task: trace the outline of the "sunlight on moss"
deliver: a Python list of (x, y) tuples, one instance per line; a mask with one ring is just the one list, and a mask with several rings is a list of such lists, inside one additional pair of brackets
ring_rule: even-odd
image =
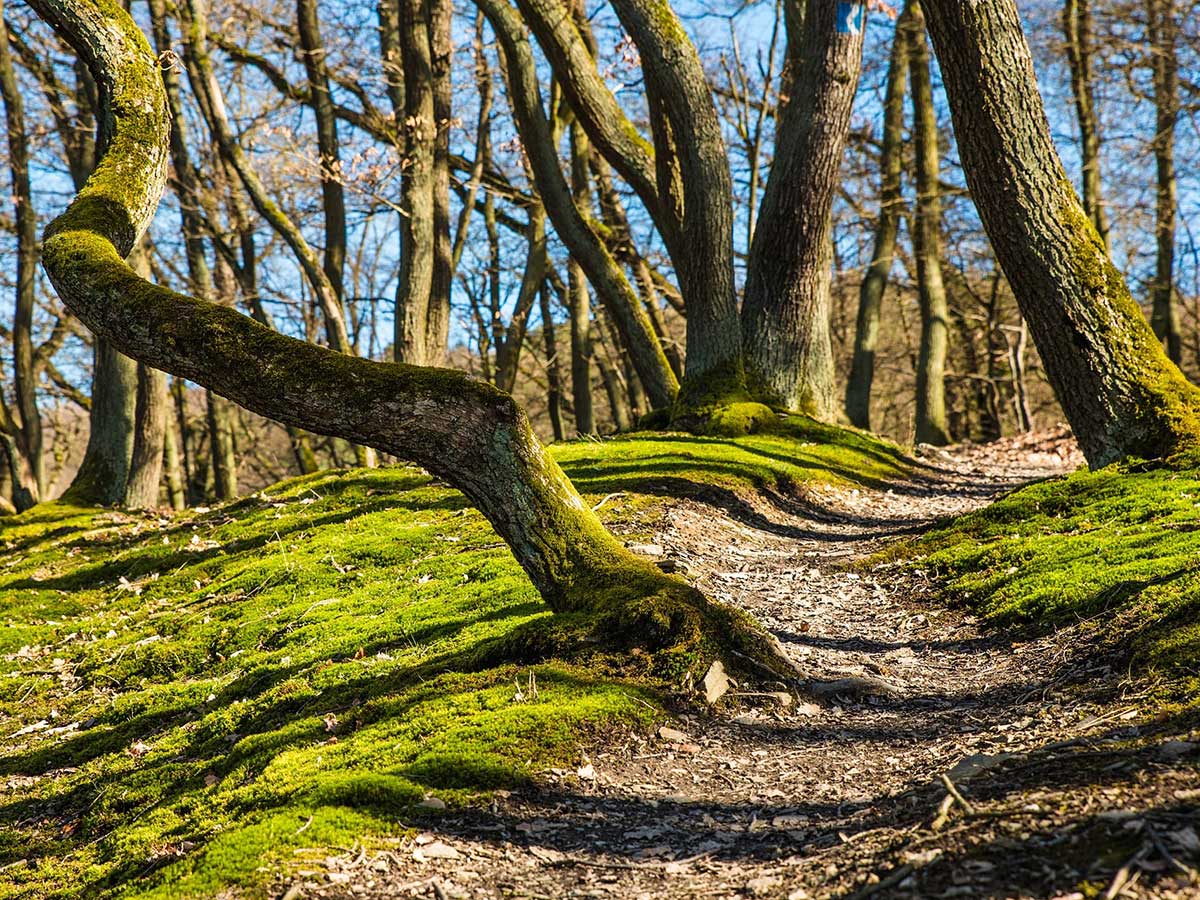
[[(503, 543), (463, 497), (412, 467), (321, 473), (290, 480), (224, 507), (176, 514), (131, 513), (47, 504), (0, 523), (0, 649), (6, 754), (0, 765), (7, 785), (0, 825), (0, 897), (205, 897), (234, 885), (258, 897), (279, 867), (321, 866), (294, 850), (368, 843), (421, 826), (423, 798), (432, 793), (453, 808), (500, 788), (518, 786), (546, 767), (574, 764), (594, 735), (615, 727), (647, 728), (663, 712), (656, 688), (553, 660), (535, 666), (539, 695), (516, 702), (514, 680), (526, 681), (529, 669), (511, 664), (479, 666), (480, 651), (550, 615)], [(794, 416), (771, 434), (732, 439), (657, 434), (561, 445), (553, 452), (593, 503), (618, 492), (600, 511), (627, 532), (652, 532), (664, 495), (706, 489), (787, 489), (808, 482), (874, 483), (904, 473), (906, 464), (896, 447)]]
[(1085, 620), (1092, 629), (1119, 628), (1124, 632), (1135, 663), (1168, 679), (1164, 692), (1179, 703), (1200, 703), (1200, 476), (1197, 471), (1111, 466), (1097, 472), (1082, 472), (1027, 487), (891, 553), (895, 557), (914, 551), (923, 555), (915, 563), (945, 581), (947, 596), (966, 602), (1000, 627), (1044, 626)]

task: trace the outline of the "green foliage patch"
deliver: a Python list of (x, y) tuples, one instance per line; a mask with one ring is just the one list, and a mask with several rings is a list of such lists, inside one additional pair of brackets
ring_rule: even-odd
[[(6, 748), (0, 764), (0, 897), (208, 897), (231, 885), (260, 896), (279, 866), (321, 867), (304, 848), (345, 848), (402, 834), (435, 813), (418, 805), (433, 797), (453, 807), (525, 781), (548, 766), (572, 766), (596, 734), (615, 727), (644, 728), (664, 712), (658, 686), (559, 659), (524, 667), (504, 658), (505, 645), (551, 617), (504, 544), (461, 495), (412, 468), (322, 473), (285, 482), (225, 507), (162, 516), (48, 504), (0, 522), (0, 729)], [(660, 496), (673, 490), (781, 488), (807, 481), (877, 481), (904, 473), (901, 452), (862, 435), (791, 417), (776, 432), (734, 440), (658, 434), (562, 445), (553, 452), (593, 504), (609, 497), (599, 512), (628, 533), (649, 533), (659, 514)]]
[(1200, 702), (1200, 473), (1194, 468), (1180, 469), (1114, 465), (1095, 472), (1082, 471), (1020, 489), (986, 508), (960, 518), (889, 554), (895, 557), (921, 553), (913, 564), (932, 571), (945, 585), (947, 595), (965, 602), (1000, 627), (1039, 627), (1085, 620), (1098, 629), (1118, 629), (1126, 636), (1135, 664), (1161, 673), (1169, 697), (1188, 706)]

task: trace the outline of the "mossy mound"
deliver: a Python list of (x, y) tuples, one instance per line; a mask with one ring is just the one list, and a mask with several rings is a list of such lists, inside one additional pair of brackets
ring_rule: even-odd
[[(367, 844), (421, 825), (420, 802), (431, 793), (453, 807), (524, 782), (547, 767), (575, 765), (588, 735), (616, 728), (645, 729), (664, 712), (663, 693), (721, 648), (711, 636), (738, 632), (735, 612), (697, 600), (694, 590), (663, 576), (641, 604), (618, 608), (611, 618), (551, 616), (501, 540), (460, 495), (412, 468), (322, 473), (292, 480), (225, 507), (163, 516), (47, 504), (0, 522), (0, 655), (0, 726), (7, 742), (2, 774), (8, 787), (0, 815), (0, 897), (211, 897), (228, 888), (258, 897), (278, 869), (314, 866), (314, 858), (293, 850)], [(661, 516), (662, 496), (702, 489), (740, 491), (828, 481), (871, 483), (902, 475), (906, 466), (897, 448), (797, 418), (780, 432), (737, 439), (661, 434), (562, 445), (553, 452), (606, 521), (633, 539), (647, 538)]]
[(1164, 698), (1192, 708), (1200, 705), (1200, 472), (1181, 457), (1175, 466), (1150, 468), (1136, 464), (1080, 472), (1020, 489), (987, 508), (961, 518), (908, 545), (892, 548), (892, 557), (918, 554), (913, 564), (931, 572), (944, 582), (947, 597), (967, 603), (999, 627), (1043, 629), (1056, 624), (1084, 621), (1087, 627), (1122, 640), (1135, 666), (1159, 673)]

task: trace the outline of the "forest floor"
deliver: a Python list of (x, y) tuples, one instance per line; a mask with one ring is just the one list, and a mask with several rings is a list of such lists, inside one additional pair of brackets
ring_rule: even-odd
[(551, 769), (525, 789), (499, 793), (488, 807), (446, 813), (417, 835), (325, 858), (316, 881), (301, 875), (279, 886), (284, 897), (765, 897), (808, 898), (925, 897), (1200, 897), (1200, 733), (1195, 715), (1162, 716), (1152, 681), (1128, 673), (1110, 630), (1097, 635), (1085, 622), (1052, 632), (1009, 634), (944, 601), (921, 569), (879, 561), (878, 551), (942, 518), (976, 509), (1025, 483), (1070, 471), (1081, 462), (1068, 437), (1049, 435), (927, 453), (926, 468), (909, 481), (886, 488), (812, 487), (797, 501), (769, 492), (756, 498), (719, 493), (669, 503), (648, 552), (672, 560), (707, 592), (751, 611), (822, 688), (818, 695), (781, 706), (775, 698), (744, 696), (723, 713), (682, 712), (674, 726), (612, 734), (587, 749), (577, 770)]
[(613, 531), (717, 597), (747, 609), (776, 634), (810, 679), (790, 698), (732, 690), (712, 709), (691, 693), (569, 661), (480, 663), (480, 653), (549, 614), (507, 549), (462, 496), (411, 467), (315, 473), (213, 509), (135, 513), (49, 504), (0, 523), (0, 900), (464, 898), (1049, 898), (1200, 897), (1200, 466), (1122, 467), (1072, 473), (1082, 460), (1062, 433), (926, 453), (918, 460), (860, 433), (789, 416), (775, 432), (734, 439), (653, 433), (556, 445), (551, 452)]

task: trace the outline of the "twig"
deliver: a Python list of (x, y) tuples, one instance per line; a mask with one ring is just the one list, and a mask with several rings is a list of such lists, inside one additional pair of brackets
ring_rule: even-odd
[(298, 835), (305, 831), (309, 827), (310, 827), (314, 820), (314, 816), (310, 815), (307, 820), (295, 833), (295, 835)]
[(880, 891), (898, 884), (914, 872), (912, 865), (906, 864), (901, 866), (889, 875), (874, 884), (868, 885), (850, 897), (849, 900), (863, 900)]
[(962, 795), (952, 781), (948, 774), (944, 773), (940, 776), (941, 780), (946, 787), (949, 793), (963, 808), (966, 814), (970, 816), (975, 815), (975, 809)]
[(607, 495), (591, 508), (593, 512), (596, 512), (610, 500), (620, 497), (626, 496), (626, 492), (614, 492)]
[(1153, 826), (1148, 821), (1145, 828), (1155, 847), (1164, 860), (1189, 877), (1189, 882), (1194, 882), (1200, 877), (1196, 870), (1179, 861), (1169, 850)]
[(1109, 887), (1103, 896), (1103, 900), (1113, 900), (1120, 895), (1125, 887), (1131, 883), (1131, 871), (1134, 865), (1139, 862), (1146, 853), (1146, 848), (1144, 844), (1116, 873)]

